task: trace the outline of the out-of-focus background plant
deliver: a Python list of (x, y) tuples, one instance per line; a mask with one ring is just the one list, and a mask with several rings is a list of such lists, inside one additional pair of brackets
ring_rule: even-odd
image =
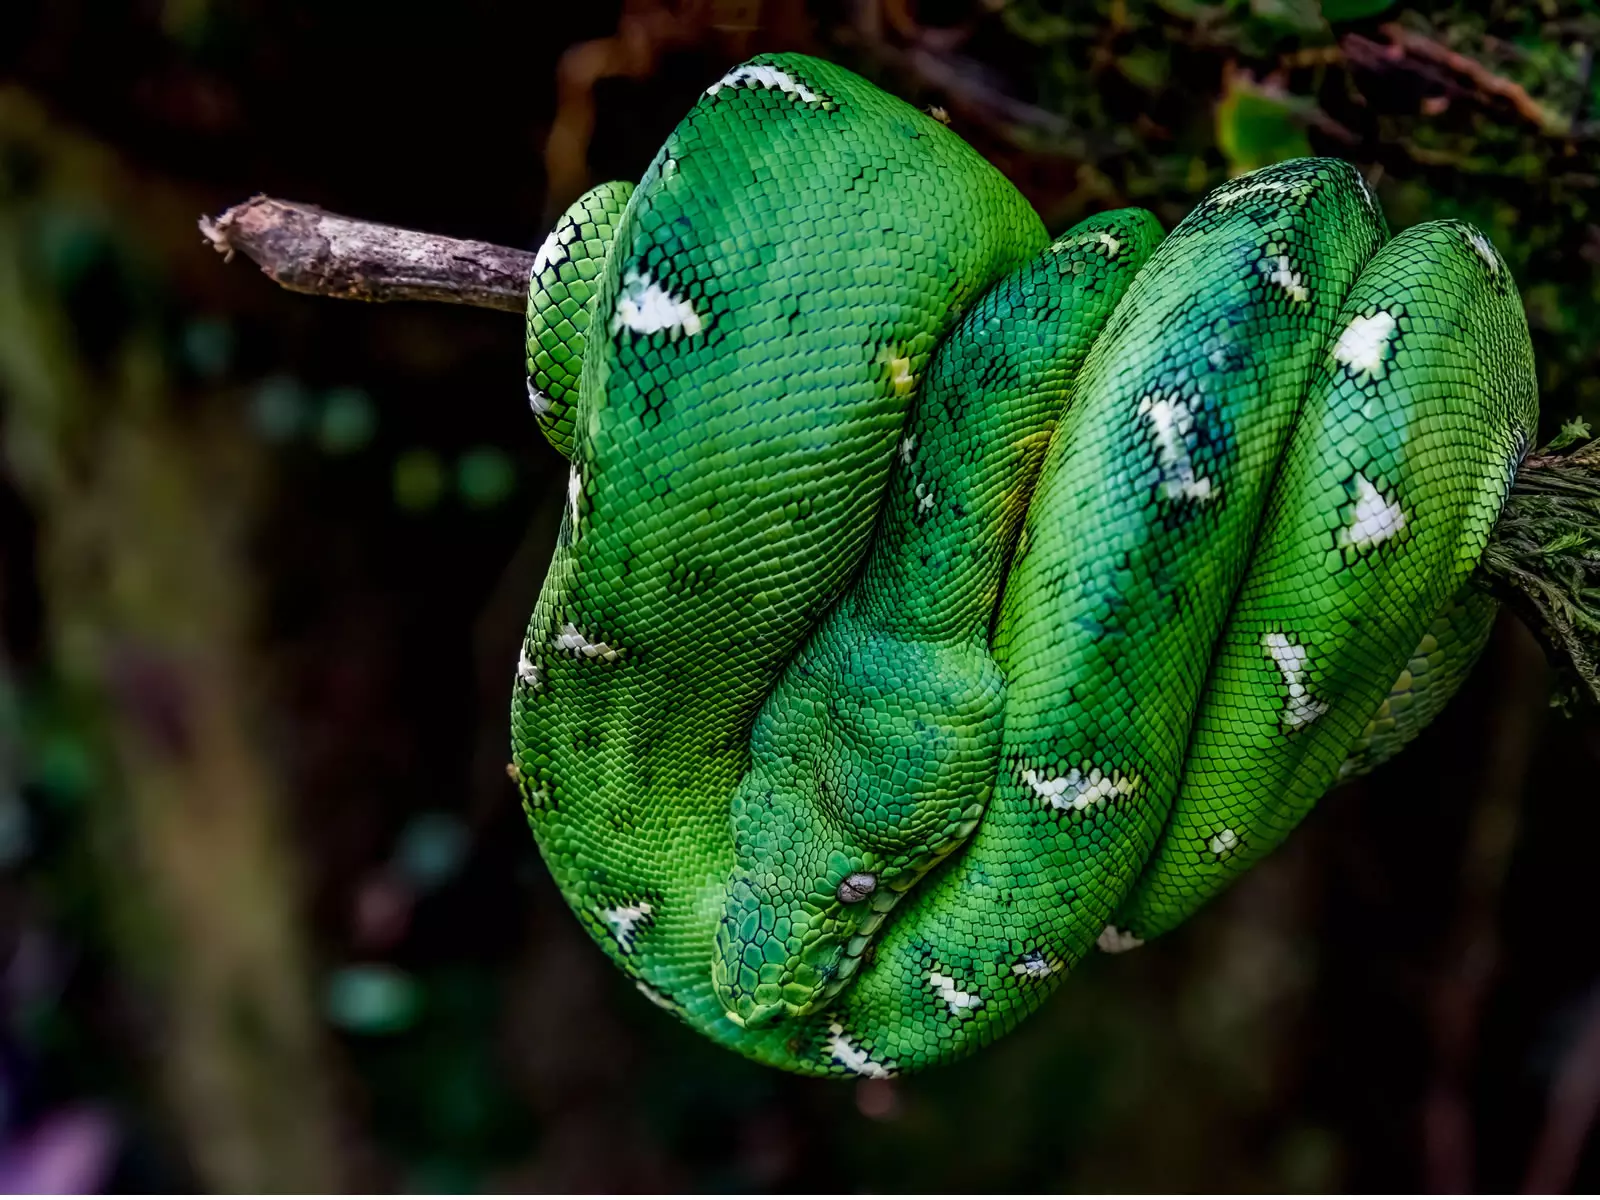
[(639, 999), (572, 923), (540, 864), (503, 771), (514, 654), (552, 545), (564, 472), (525, 412), (518, 319), (494, 312), (341, 303), (286, 294), (205, 246), (194, 221), (258, 190), (435, 232), (535, 247), (555, 214), (593, 181), (635, 177), (708, 80), (757, 49), (798, 49), (834, 58), (949, 119), (1024, 190), (1054, 229), (1107, 206), (1145, 204), (1170, 226), (1212, 185), (1249, 168), (1308, 151), (1349, 157), (1374, 181), (1393, 226), (1462, 215), (1489, 230), (1519, 279), (1540, 363), (1546, 434), (1573, 417), (1600, 419), (1600, 6), (1590, 0), (1504, 0), (1402, 7), (1384, 0), (833, 0), (661, 0), (535, 5), (226, 0), (14, 0), (0, 10), (0, 1188), (293, 1189), (1324, 1190), (1600, 1188), (1600, 940), (1595, 937), (1600, 742), (1596, 722), (1548, 714), (1546, 668), (1524, 632), (1505, 622), (1473, 682), (1434, 729), (1392, 766), (1329, 797), (1287, 848), (1186, 929), (1129, 957), (1090, 960), (1032, 1022), (971, 1062), (904, 1082), (817, 1083), (770, 1074), (701, 1042)]

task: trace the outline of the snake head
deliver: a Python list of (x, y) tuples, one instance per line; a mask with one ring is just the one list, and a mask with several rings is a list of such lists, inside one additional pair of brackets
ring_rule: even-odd
[(893, 907), (931, 868), (957, 848), (976, 827), (992, 789), (998, 754), (1004, 688), (998, 671), (981, 647), (925, 645), (884, 636), (829, 637), (824, 632), (775, 691), (753, 730), (753, 766), (735, 793), (732, 809), (736, 858), (717, 935), (711, 980), (730, 1020), (749, 1029), (817, 1011), (849, 985)]

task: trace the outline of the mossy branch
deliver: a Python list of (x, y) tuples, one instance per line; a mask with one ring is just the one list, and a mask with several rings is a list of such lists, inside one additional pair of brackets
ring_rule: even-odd
[[(200, 228), (210, 243), (229, 258), (238, 250), (256, 262), (270, 279), (291, 290), (365, 301), (434, 300), (522, 313), (527, 275), (535, 256), (527, 251), (421, 233), (339, 216), (312, 206), (257, 196), (215, 218), (201, 217)], [(1573, 422), (1552, 444), (1525, 460), (1475, 577), (1478, 583), (1513, 607), (1544, 646), (1562, 682), (1556, 702), (1583, 701), (1600, 708), (1600, 438), (1579, 445), (1590, 433), (1581, 422)]]
[(1543, 645), (1560, 678), (1555, 700), (1558, 706), (1580, 701), (1600, 707), (1600, 439), (1584, 442), (1590, 431), (1582, 422), (1572, 422), (1552, 444), (1525, 460), (1478, 569), (1476, 580), (1516, 611)]

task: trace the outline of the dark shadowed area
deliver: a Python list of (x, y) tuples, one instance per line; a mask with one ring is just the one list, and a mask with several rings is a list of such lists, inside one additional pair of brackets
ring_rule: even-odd
[(1464, 694), (1397, 762), (1329, 796), (1283, 850), (1187, 927), (1128, 956), (1091, 958), (1023, 1028), (967, 1063), (906, 1080), (827, 1083), (779, 1076), (712, 1047), (642, 1000), (572, 920), (543, 868), (506, 775), (508, 702), (517, 649), (553, 545), (567, 470), (526, 411), (519, 316), (479, 309), (346, 302), (291, 294), (207, 246), (195, 223), (258, 191), (432, 232), (532, 249), (564, 206), (595, 181), (635, 178), (706, 84), (756, 50), (799, 49), (844, 63), (919, 106), (936, 106), (1028, 195), (1053, 231), (1103, 208), (1143, 204), (1170, 228), (1209, 187), (1250, 168), (1310, 151), (1350, 158), (1373, 180), (1393, 227), (1458, 215), (1487, 229), (1519, 280), (1539, 360), (1546, 438), (1572, 417), (1600, 418), (1600, 5), (1584, 0), (1397, 6), (1382, 0), (834, 0), (421, 4), (287, 0), (15, 0), (0, 6), (0, 1181), (3, 1190), (1244, 1190), (1600, 1190), (1600, 940), (1593, 935), (1600, 826), (1600, 721), (1551, 711), (1542, 655), (1508, 618)]

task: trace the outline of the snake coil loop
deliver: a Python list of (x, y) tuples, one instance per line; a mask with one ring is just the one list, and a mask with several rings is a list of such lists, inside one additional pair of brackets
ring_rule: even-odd
[(1116, 953), (1170, 929), (1279, 843), (1330, 786), (1393, 755), (1444, 705), (1482, 648), (1495, 605), (1466, 586), (1534, 429), (1537, 399), (1526, 323), (1505, 262), (1472, 226), (1435, 221), (1390, 238), (1373, 193), (1350, 165), (1322, 158), (1282, 163), (1218, 187), (1168, 235), (1141, 209), (1099, 214), (1051, 241), (1021, 195), (951, 131), (839, 67), (799, 55), (761, 55), (709, 87), (639, 182), (598, 187), (567, 211), (539, 253), (530, 282), (527, 340), (530, 403), (551, 443), (572, 461), (562, 533), (518, 661), (512, 713), (516, 776), (542, 854), (578, 918), (647, 996), (717, 1041), (763, 1062), (804, 1073), (880, 1076), (946, 1061), (1002, 1035), (1038, 1006), (1091, 945)]

